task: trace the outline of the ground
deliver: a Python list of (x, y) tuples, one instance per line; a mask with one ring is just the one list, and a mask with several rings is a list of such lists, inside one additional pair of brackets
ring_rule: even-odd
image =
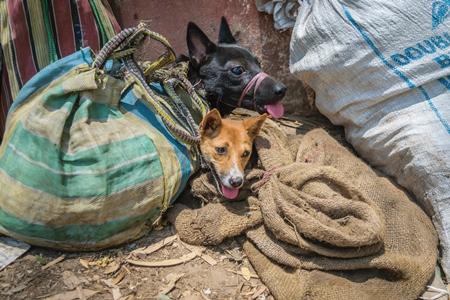
[[(60, 252), (37, 247), (33, 247), (0, 272), (0, 299), (128, 299), (266, 299), (272, 298), (268, 290), (257, 276), (236, 241), (228, 240), (218, 246), (202, 248), (185, 245), (178, 239), (172, 225), (168, 224), (159, 230), (154, 230), (149, 235), (134, 242), (120, 247), (92, 253), (82, 253)], [(154, 267), (133, 265), (129, 259), (141, 262), (149, 261), (158, 262), (159, 266)], [(152, 245), (161, 245), (165, 237), (168, 243), (150, 253), (152, 248), (142, 252), (138, 249)], [(195, 255), (191, 253), (201, 253), (191, 260), (183, 262), (176, 260), (186, 254), (186, 260)], [(42, 263), (48, 264), (64, 255), (64, 259), (47, 268)], [(167, 266), (175, 259), (174, 263), (182, 262), (173, 266)]]

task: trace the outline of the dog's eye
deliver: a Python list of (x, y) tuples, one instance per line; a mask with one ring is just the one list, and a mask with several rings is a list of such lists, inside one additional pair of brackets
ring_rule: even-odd
[(227, 152), (227, 148), (225, 147), (219, 147), (215, 148), (216, 152), (220, 155), (225, 155)]
[(235, 75), (240, 75), (244, 72), (244, 68), (241, 66), (236, 66), (238, 67), (233, 67), (231, 70), (231, 72)]
[(249, 156), (250, 154), (250, 152), (249, 151), (245, 151), (242, 156), (244, 158)]

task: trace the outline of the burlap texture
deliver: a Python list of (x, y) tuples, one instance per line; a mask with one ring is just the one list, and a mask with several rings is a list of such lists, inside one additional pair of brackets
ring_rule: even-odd
[(437, 235), (431, 222), (424, 212), (412, 201), (406, 193), (382, 174), (372, 169), (321, 129), (314, 130), (303, 136), (286, 136), (275, 122), (268, 121), (255, 142), (259, 163), (246, 175), (246, 183), (239, 195), (239, 201), (230, 202), (219, 196), (212, 179), (207, 173), (195, 178), (192, 184), (192, 193), (206, 204), (197, 210), (176, 205), (169, 213), (169, 218), (175, 225), (181, 238), (191, 244), (218, 244), (226, 238), (245, 233), (244, 249), (258, 274), (277, 299), (417, 299), (433, 274), (436, 263)]

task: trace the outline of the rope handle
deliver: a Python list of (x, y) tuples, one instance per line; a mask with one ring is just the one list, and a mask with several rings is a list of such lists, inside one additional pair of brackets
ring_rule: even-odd
[(96, 57), (93, 64), (94, 68), (103, 68), (103, 67), (107, 60), (112, 59), (123, 58), (132, 54), (143, 45), (146, 37), (148, 37), (161, 43), (165, 47), (165, 51), (150, 67), (151, 71), (156, 70), (175, 60), (176, 58), (174, 50), (166, 39), (158, 33), (151, 31), (145, 23), (141, 22), (138, 26), (125, 29), (119, 33), (105, 44)]
[(146, 100), (154, 107), (161, 119), (161, 120), (168, 130), (181, 141), (189, 145), (195, 145), (200, 143), (200, 134), (198, 128), (198, 126), (193, 119), (188, 109), (184, 105), (181, 100), (174, 98), (175, 92), (168, 88), (167, 90), (173, 101), (177, 101), (178, 103), (179, 112), (184, 118), (192, 132), (192, 134), (190, 133), (175, 122), (164, 109), (162, 104), (158, 98), (146, 82), (144, 74), (134, 60), (130, 57), (125, 57), (124, 62), (129, 73), (133, 80), (141, 89)]
[[(174, 120), (164, 108), (164, 106), (148, 85), (145, 77), (160, 69), (169, 63), (175, 61), (175, 54), (172, 48), (168, 42), (164, 37), (157, 33), (150, 31), (145, 23), (141, 22), (138, 26), (126, 29), (122, 31), (104, 45), (94, 60), (93, 67), (98, 69), (102, 68), (108, 59), (122, 59), (127, 70), (126, 81), (136, 83), (141, 89), (145, 98), (155, 109), (161, 120), (169, 131), (173, 134), (181, 141), (187, 144), (194, 145), (200, 143), (200, 134), (198, 130), (198, 126), (193, 119), (189, 111), (177, 97), (175, 92), (171, 90), (168, 91), (173, 101), (177, 103), (178, 110), (177, 114), (183, 118), (190, 131), (177, 124)], [(143, 45), (147, 36), (161, 43), (165, 48), (165, 52), (154, 62), (148, 66), (143, 71), (133, 58), (133, 53)], [(207, 108), (203, 107), (201, 101), (195, 97), (194, 102), (202, 108), (202, 114), (206, 113)], [(192, 90), (188, 87), (188, 92), (192, 96)]]

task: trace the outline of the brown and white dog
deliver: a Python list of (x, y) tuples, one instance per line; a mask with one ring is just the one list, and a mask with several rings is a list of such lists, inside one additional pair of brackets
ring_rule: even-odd
[(259, 133), (262, 126), (267, 117), (266, 114), (242, 120), (222, 119), (218, 109), (212, 109), (203, 119), (199, 127), (201, 136), (200, 149), (204, 161), (211, 170), (218, 189), (223, 196), (229, 199), (233, 199), (238, 195), (239, 189), (244, 184), (244, 169), (248, 162), (252, 151), (253, 141)]

